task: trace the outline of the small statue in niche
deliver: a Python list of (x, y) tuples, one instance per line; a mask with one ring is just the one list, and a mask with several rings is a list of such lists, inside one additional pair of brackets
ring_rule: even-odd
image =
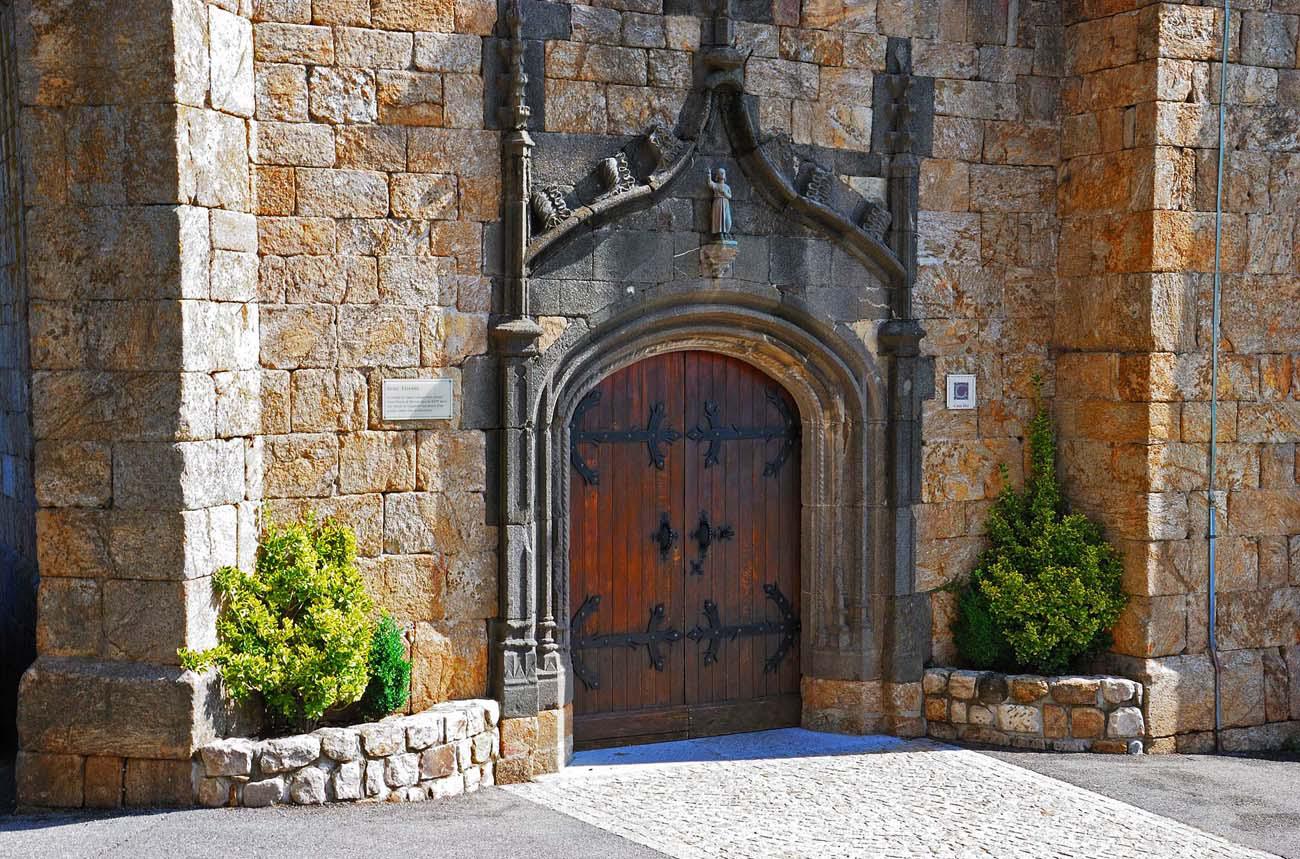
[(735, 243), (732, 236), (733, 226), (731, 203), (732, 191), (726, 180), (726, 173), (724, 168), (718, 167), (713, 169), (708, 183), (713, 195), (711, 223), (711, 235), (716, 239), (726, 243)]

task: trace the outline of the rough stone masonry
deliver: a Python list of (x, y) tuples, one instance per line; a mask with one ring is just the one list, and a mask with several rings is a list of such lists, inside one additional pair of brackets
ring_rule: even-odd
[[(252, 559), (259, 521), (317, 511), (355, 527), (368, 585), (406, 629), (414, 664), (412, 708), (488, 695), (501, 669), (493, 648), (543, 648), (546, 630), (502, 613), (520, 530), (500, 464), (527, 425), (502, 412), (501, 375), (508, 280), (503, 160), (509, 26), (496, 0), (6, 0), (6, 104), (17, 105), (16, 135), (6, 135), (0, 319), (3, 538), (8, 551), (38, 563), (37, 656), (18, 693), (23, 802), (80, 806), (108, 778), (110, 801), (135, 805), (191, 802), (191, 753), (213, 740), (249, 729), (223, 702), (216, 679), (180, 671), (175, 649), (213, 643), (212, 570)], [(1069, 494), (1123, 550), (1129, 604), (1106, 667), (1143, 684), (1143, 738), (1151, 751), (1204, 749), (1211, 738), (1213, 672), (1206, 641), (1206, 460), (1220, 13), (1213, 5), (1122, 0), (741, 0), (730, 4), (744, 90), (761, 130), (825, 171), (829, 206), (883, 207), (898, 112), (885, 86), (891, 41), (910, 59), (919, 181), (908, 293), (922, 361), (934, 374), (975, 373), (979, 408), (950, 412), (940, 396), (921, 401), (917, 486), (859, 523), (892, 566), (842, 609), (899, 645), (872, 670), (826, 663), (804, 679), (805, 722), (824, 729), (924, 732), (923, 664), (952, 665), (952, 595), (940, 588), (972, 568), (1003, 463), (1018, 481), (1035, 373), (1053, 400)], [(1220, 437), (1220, 643), (1227, 747), (1277, 746), (1300, 735), (1300, 323), (1296, 323), (1300, 185), (1300, 7), (1292, 0), (1234, 3), (1229, 79)], [(667, 303), (674, 284), (798, 311), (878, 363), (882, 380), (897, 363), (882, 327), (897, 319), (897, 289), (864, 270), (832, 237), (766, 207), (738, 164), (726, 171), (736, 190), (738, 253), (728, 286), (679, 268), (707, 199), (685, 186), (536, 269), (534, 368), (641, 301)], [(704, 55), (716, 47), (712, 4), (683, 0), (522, 1), (520, 42), (536, 181), (579, 196), (584, 175), (659, 121), (671, 129), (709, 82)], [(563, 764), (568, 720), (562, 696), (503, 714), (497, 780), (522, 779)], [(389, 378), (449, 378), (457, 391), (454, 419), (413, 426), (382, 421), (380, 387)], [(883, 440), (868, 471), (885, 474)]]

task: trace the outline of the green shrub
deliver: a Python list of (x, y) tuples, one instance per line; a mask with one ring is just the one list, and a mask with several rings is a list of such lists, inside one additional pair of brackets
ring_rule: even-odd
[(990, 544), (968, 581), (958, 587), (958, 612), (953, 624), (954, 640), (961, 655), (976, 668), (1055, 674), (1065, 672), (1079, 657), (1105, 649), (1110, 643), (1109, 632), (1128, 600), (1121, 587), (1122, 567), (1115, 550), (1104, 541), (1100, 529), (1084, 515), (1067, 511), (1055, 469), (1056, 441), (1050, 419), (1041, 401), (1027, 431), (1031, 459), (1023, 493), (1006, 486), (993, 506), (988, 523)]
[(260, 542), (253, 572), (224, 567), (214, 575), (214, 589), (222, 603), (217, 623), (218, 647), (199, 652), (182, 649), (179, 653), (183, 667), (198, 670), (215, 665), (236, 701), (260, 692), (275, 730), (301, 730), (311, 727), (331, 706), (358, 701), (366, 687), (368, 658), (374, 628), (373, 603), (356, 568), (356, 539), (351, 529), (330, 519), (319, 523), (310, 518), (293, 524), (267, 526)]
[(379, 719), (403, 707), (407, 701), (411, 670), (411, 662), (405, 658), (405, 652), (402, 629), (391, 617), (385, 614), (375, 629), (370, 648), (368, 668), (369, 681), (362, 699), (363, 711), (367, 719)]

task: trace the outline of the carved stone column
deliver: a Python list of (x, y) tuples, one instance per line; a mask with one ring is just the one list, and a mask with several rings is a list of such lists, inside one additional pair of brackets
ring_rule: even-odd
[(919, 160), (914, 153), (911, 46), (905, 39), (889, 39), (885, 85), (893, 101), (889, 110), (892, 126), (886, 135), (890, 156), (887, 175), (892, 226), (890, 246), (906, 270), (905, 284), (894, 293), (894, 318), (880, 327), (879, 338), (881, 353), (889, 358), (889, 501), (894, 534), (893, 569), (892, 581), (881, 584), (888, 592), (884, 634), (885, 648), (883, 672), (886, 679), (897, 684), (919, 681), (929, 652), (930, 606), (928, 595), (915, 593), (915, 519), (912, 506), (920, 501), (921, 467), (921, 421), (923, 401), (933, 396), (933, 363), (921, 355), (920, 342), (926, 333), (913, 314), (912, 293), (917, 273), (917, 241), (916, 214), (919, 203)]
[(493, 637), (493, 691), (502, 704), (502, 717), (532, 716), (538, 712), (537, 663), (537, 584), (534, 532), (536, 502), (534, 429), (529, 411), (533, 397), (529, 385), (528, 364), (537, 354), (536, 344), (542, 329), (529, 314), (527, 262), (532, 139), (526, 128), (530, 112), (527, 104), (521, 15), (517, 1), (510, 6), (505, 17), (511, 39), (501, 47), (507, 63), (508, 101), (499, 111), (505, 131), (503, 153), (504, 315), (492, 328), (500, 360), (499, 379), (501, 400), (499, 569), (500, 611)]

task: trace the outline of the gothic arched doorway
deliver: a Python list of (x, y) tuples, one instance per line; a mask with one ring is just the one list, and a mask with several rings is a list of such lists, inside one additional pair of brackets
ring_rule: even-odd
[(575, 741), (580, 747), (659, 740), (798, 725), (800, 721), (800, 424), (795, 402), (776, 382), (746, 362), (711, 351), (669, 352), (644, 359), (608, 375), (578, 403), (570, 428), (569, 616), (574, 685)]

